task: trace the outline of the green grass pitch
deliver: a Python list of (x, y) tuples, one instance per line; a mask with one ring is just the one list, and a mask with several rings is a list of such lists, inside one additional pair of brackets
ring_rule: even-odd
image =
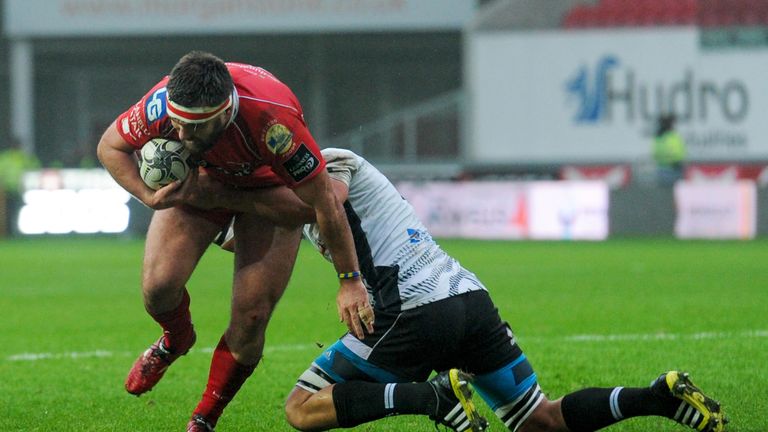
[[(586, 386), (645, 386), (662, 371), (675, 368), (690, 371), (695, 383), (720, 401), (731, 420), (729, 431), (768, 431), (768, 241), (722, 242), (626, 239), (595, 243), (571, 242), (502, 242), (444, 241), (440, 244), (486, 283), (504, 319), (508, 320), (538, 374), (541, 386), (551, 399)], [(204, 388), (212, 350), (228, 322), (232, 260), (230, 254), (211, 248), (189, 284), (198, 342), (190, 354), (180, 359), (152, 392), (138, 398), (126, 394), (122, 383), (135, 357), (159, 335), (159, 329), (143, 311), (139, 288), (143, 241), (116, 238), (41, 238), (0, 242), (0, 429), (14, 431), (182, 431)], [(289, 287), (270, 322), (264, 360), (223, 415), (217, 431), (290, 431), (282, 412), (282, 403), (298, 376), (316, 356), (345, 330), (335, 315), (336, 284), (332, 268), (305, 244), (302, 249)], [(435, 430), (426, 417), (402, 416), (358, 427), (357, 431), (392, 431)], [(632, 419), (608, 430), (615, 431), (686, 431), (667, 419)], [(505, 428), (480, 402), (494, 432)]]

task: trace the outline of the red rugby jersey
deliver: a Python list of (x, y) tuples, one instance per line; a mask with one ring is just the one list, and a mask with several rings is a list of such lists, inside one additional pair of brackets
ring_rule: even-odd
[[(281, 184), (294, 187), (312, 178), (325, 168), (325, 162), (316, 143), (307, 128), (299, 101), (288, 87), (264, 69), (246, 64), (226, 63), (235, 85), (234, 118), (211, 149), (202, 154), (202, 165), (211, 176), (227, 184), (242, 187), (258, 187)], [(117, 118), (117, 128), (123, 139), (138, 150), (149, 140), (156, 137), (165, 137), (178, 140), (178, 135), (172, 127), (166, 110), (168, 77), (164, 77), (142, 99)]]

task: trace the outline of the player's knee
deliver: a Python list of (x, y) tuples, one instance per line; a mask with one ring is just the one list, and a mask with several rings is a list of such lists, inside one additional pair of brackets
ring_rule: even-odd
[(142, 287), (145, 297), (152, 298), (159, 297), (163, 298), (171, 296), (177, 292), (179, 292), (184, 285), (186, 281), (170, 272), (150, 271), (145, 271), (142, 280)]
[(539, 405), (520, 427), (517, 432), (559, 432), (568, 430), (563, 423), (561, 415), (559, 411), (559, 404), (548, 400), (544, 400)]
[(307, 399), (302, 399), (295, 397), (295, 393), (292, 393), (286, 401), (284, 408), (287, 422), (295, 429), (302, 431), (309, 431), (314, 430), (312, 426), (309, 422), (309, 418), (304, 405)]
[(173, 301), (174, 295), (174, 290), (166, 286), (161, 286), (154, 285), (150, 286), (146, 286), (143, 290), (144, 304), (150, 312), (160, 310), (168, 309)]
[(184, 286), (184, 281), (170, 277), (165, 277), (149, 278), (145, 277), (142, 282), (142, 290), (145, 306), (149, 312), (164, 312), (172, 309), (176, 307), (183, 296)]
[(233, 324), (239, 326), (251, 329), (261, 327), (265, 327), (275, 307), (275, 303), (267, 299), (255, 298), (257, 299), (237, 299), (237, 296), (232, 303), (232, 318)]
[(285, 406), (285, 414), (288, 424), (297, 430), (303, 431), (307, 430), (304, 421), (305, 416), (303, 414), (300, 407), (295, 404), (293, 404), (288, 401)]
[(266, 327), (269, 320), (274, 309), (274, 303), (260, 301), (255, 304), (247, 306), (236, 307), (233, 311), (233, 319), (239, 322), (239, 325), (251, 330), (257, 330)]

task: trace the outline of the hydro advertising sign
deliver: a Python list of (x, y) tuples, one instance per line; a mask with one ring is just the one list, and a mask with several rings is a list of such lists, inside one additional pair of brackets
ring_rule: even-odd
[(701, 51), (696, 29), (631, 30), (496, 34), (475, 34), (471, 39), (469, 77), (473, 97), (472, 114), (473, 148), (470, 153), (477, 159), (498, 162), (501, 158), (510, 162), (632, 162), (650, 159), (651, 142), (656, 120), (661, 113), (674, 113), (678, 119), (677, 128), (687, 141), (690, 158), (700, 160), (743, 160), (768, 158), (768, 123), (761, 121), (761, 113), (768, 109), (768, 82), (760, 77), (760, 71), (768, 70), (768, 50), (736, 51)]
[(574, 123), (598, 124), (624, 120), (630, 125), (639, 121), (652, 122), (663, 112), (674, 112), (680, 124), (690, 124), (697, 122), (702, 126), (710, 120), (722, 120), (734, 124), (742, 123), (749, 112), (749, 94), (747, 83), (737, 78), (720, 80), (697, 77), (693, 67), (686, 67), (679, 80), (642, 81), (643, 77), (630, 65), (623, 66), (619, 55), (605, 55), (597, 60), (592, 68), (585, 65), (580, 66), (574, 75), (565, 82), (565, 89), (574, 104)]

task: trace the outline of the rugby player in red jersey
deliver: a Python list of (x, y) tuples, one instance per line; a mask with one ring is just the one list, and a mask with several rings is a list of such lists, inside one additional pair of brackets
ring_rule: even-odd
[[(207, 387), (189, 422), (188, 430), (213, 430), (223, 410), (255, 368), (263, 353), (265, 330), (274, 307), (286, 288), (295, 260), (301, 235), (300, 222), (275, 223), (248, 210), (263, 204), (253, 201), (250, 191), (284, 184), (313, 209), (341, 280), (336, 302), (341, 320), (360, 338), (372, 331), (373, 313), (362, 280), (345, 211), (333, 192), (322, 155), (307, 128), (300, 103), (289, 88), (264, 69), (246, 64), (226, 63), (211, 54), (194, 51), (181, 58), (170, 73), (108, 127), (98, 144), (98, 159), (123, 188), (155, 211), (147, 234), (142, 279), (142, 291), (145, 309), (162, 328), (164, 334), (137, 359), (124, 384), (129, 393), (140, 395), (152, 389), (172, 362), (189, 350), (196, 338), (189, 309), (190, 297), (185, 286), (206, 248), (233, 216), (237, 239), (230, 323), (213, 354)], [(155, 136), (179, 140), (193, 153), (194, 162), (210, 177), (240, 191), (242, 199), (225, 208), (206, 209), (190, 205), (189, 195), (198, 174), (194, 168), (186, 182), (176, 182), (154, 191), (145, 185), (138, 173), (135, 152)]]

